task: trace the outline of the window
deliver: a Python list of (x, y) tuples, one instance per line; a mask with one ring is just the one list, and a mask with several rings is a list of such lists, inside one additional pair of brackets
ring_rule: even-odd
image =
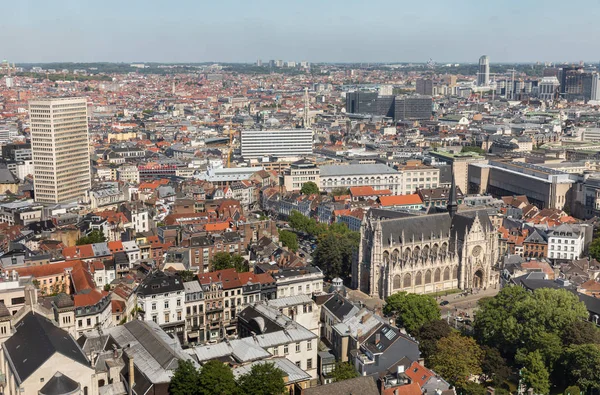
[(308, 340), (310, 341), (307, 341), (307, 349), (308, 351), (312, 350), (312, 340)]
[(152, 310), (156, 310), (157, 309), (157, 305), (156, 302), (153, 302), (152, 305)]
[(82, 327), (83, 325), (82, 321), (80, 318), (78, 321), (78, 327)]
[(86, 321), (87, 325), (87, 326), (91, 326), (91, 318), (87, 318), (87, 323)]
[(296, 343), (296, 353), (299, 353), (301, 349), (300, 343), (298, 343), (300, 342)]
[(279, 350), (278, 346), (277, 346), (273, 348), (273, 356), (278, 356), (279, 354)]
[(298, 361), (295, 363), (297, 367), (301, 368), (301, 361)]
[(44, 378), (40, 378), (40, 382), (43, 383), (44, 382)]
[(310, 359), (307, 359), (307, 365), (306, 363), (307, 369), (307, 370), (310, 369), (312, 369), (312, 358), (308, 358)]
[(177, 302), (176, 303), (177, 307), (181, 307), (181, 299), (177, 299)]
[(165, 313), (164, 315), (164, 319), (165, 323), (168, 323), (169, 321), (169, 313)]
[(289, 351), (287, 343), (285, 346), (284, 344), (284, 355), (288, 355)]
[(169, 302), (170, 301), (166, 300), (164, 302), (164, 308), (167, 309), (169, 308)]

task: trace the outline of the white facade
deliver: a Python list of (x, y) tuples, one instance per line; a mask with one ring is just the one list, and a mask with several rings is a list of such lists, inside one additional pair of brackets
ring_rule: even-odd
[(551, 259), (567, 259), (571, 260), (580, 258), (585, 246), (583, 231), (567, 224), (563, 224), (551, 231), (548, 238), (548, 257)]
[(298, 274), (292, 274), (288, 272), (284, 275), (276, 273), (271, 275), (276, 279), (277, 289), (277, 297), (280, 298), (298, 295), (311, 295), (314, 293), (319, 293), (323, 291), (323, 281), (324, 277), (323, 273), (319, 270), (311, 273), (304, 270), (297, 270)]
[(34, 180), (35, 196), (37, 201), (51, 203), (79, 201), (91, 187), (89, 142), (87, 112), (87, 100), (83, 98), (61, 98), (33, 100), (29, 102), (29, 110), (31, 133), (31, 140), (34, 168)]
[(141, 260), (141, 254), (139, 246), (137, 245), (135, 241), (125, 241), (127, 242), (122, 242), (124, 251), (127, 255), (131, 266), (132, 265), (136, 263), (140, 260)]
[(117, 176), (119, 181), (125, 181), (138, 184), (140, 182), (139, 169), (135, 166), (121, 166), (117, 171)]
[(131, 215), (132, 216), (131, 220), (133, 224), (135, 231), (139, 233), (146, 232), (150, 231), (149, 215), (147, 211), (133, 211)]
[(138, 305), (145, 313), (145, 321), (153, 321), (161, 326), (173, 324), (185, 320), (185, 295), (183, 290), (161, 294), (147, 295), (149, 296), (138, 295)]
[(242, 130), (241, 135), (241, 154), (246, 159), (253, 159), (267, 156), (286, 157), (299, 157), (313, 154), (313, 134), (312, 130), (306, 129), (290, 129), (288, 130)]
[(362, 186), (370, 186), (377, 190), (389, 189), (394, 194), (401, 194), (403, 190), (402, 185), (402, 181), (403, 175), (392, 168), (382, 164), (352, 164), (348, 165), (328, 165), (320, 166), (319, 190), (330, 192), (339, 188), (346, 188)]

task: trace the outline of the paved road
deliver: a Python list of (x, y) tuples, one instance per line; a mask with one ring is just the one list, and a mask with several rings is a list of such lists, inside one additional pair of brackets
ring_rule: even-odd
[(492, 288), (485, 290), (480, 290), (466, 296), (462, 296), (462, 294), (454, 294), (439, 298), (438, 299), (438, 303), (440, 303), (444, 300), (448, 300), (449, 304), (441, 307), (442, 318), (446, 318), (449, 311), (451, 316), (454, 316), (461, 313), (467, 313), (471, 318), (477, 306), (477, 301), (485, 297), (493, 297), (500, 291), (499, 286), (496, 288)]

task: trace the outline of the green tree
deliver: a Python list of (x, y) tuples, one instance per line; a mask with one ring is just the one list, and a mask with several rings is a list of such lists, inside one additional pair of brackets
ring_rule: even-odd
[(283, 245), (284, 246), (295, 252), (298, 248), (298, 239), (296, 234), (290, 231), (284, 230), (280, 230), (279, 233), (279, 238)]
[(111, 288), (110, 284), (105, 284), (104, 288), (103, 286), (104, 291), (109, 292)]
[(498, 387), (504, 383), (511, 376), (511, 370), (506, 361), (497, 349), (489, 346), (482, 347), (484, 354), (481, 366), (484, 377), (486, 381), (491, 381), (493, 386)]
[(288, 217), (288, 222), (291, 227), (296, 230), (303, 231), (307, 228), (308, 222), (309, 219), (298, 211), (293, 209)]
[(331, 377), (336, 381), (340, 381), (349, 379), (354, 378), (359, 376), (358, 372), (355, 369), (350, 363), (346, 362), (337, 362), (334, 369), (331, 373)]
[(241, 394), (256, 395), (279, 395), (285, 392), (284, 372), (279, 369), (272, 363), (261, 363), (259, 364), (254, 364), (249, 373), (241, 376), (238, 380), (239, 389)]
[(566, 350), (563, 359), (563, 366), (568, 385), (576, 385), (586, 393), (593, 390), (596, 394), (600, 389), (600, 358), (600, 346), (596, 344), (584, 344), (571, 346)]
[(200, 374), (192, 362), (188, 360), (179, 360), (177, 369), (176, 369), (169, 385), (169, 393), (172, 395), (193, 395), (198, 394), (198, 390)]
[(600, 260), (600, 237), (595, 236), (594, 240), (590, 243), (589, 250), (589, 255), (593, 258), (597, 260)]
[(316, 183), (312, 182), (313, 181), (309, 181), (303, 184), (300, 192), (305, 195), (308, 195), (319, 194), (319, 189)]
[(424, 324), (441, 319), (440, 310), (434, 298), (428, 295), (410, 294), (406, 292), (398, 292), (386, 298), (386, 303), (382, 312), (388, 316), (392, 315), (396, 317), (396, 325), (399, 327), (404, 327), (409, 334), (416, 336), (418, 331)]
[(231, 368), (227, 365), (217, 360), (213, 360), (206, 363), (201, 369), (198, 381), (198, 386), (199, 390), (198, 394), (203, 395), (231, 395), (237, 393), (237, 386)]
[(76, 245), (84, 245), (88, 244), (101, 243), (106, 241), (106, 238), (101, 230), (93, 230), (86, 236), (80, 238), (76, 241)]
[(334, 196), (341, 196), (350, 195), (350, 190), (347, 188), (339, 187), (341, 188), (336, 188), (332, 190), (331, 195)]
[(461, 388), (461, 393), (467, 395), (486, 395), (487, 392), (485, 387), (482, 385), (470, 381), (465, 384), (463, 388)]
[(581, 390), (580, 389), (578, 386), (568, 386), (564, 392), (564, 395), (579, 395), (581, 394)]
[(522, 356), (518, 355), (518, 362), (522, 364), (523, 368), (521, 371), (521, 376), (524, 382), (528, 387), (533, 388), (534, 392), (538, 394), (548, 394), (550, 390), (550, 375), (544, 363), (543, 357), (539, 350), (537, 350)]
[(600, 343), (600, 332), (595, 325), (588, 321), (579, 320), (574, 322), (566, 327), (563, 333), (562, 338), (565, 345), (574, 345), (589, 344), (591, 343), (596, 344)]
[(441, 339), (448, 336), (452, 333), (452, 329), (445, 320), (434, 320), (424, 323), (423, 325), (416, 334), (416, 336), (419, 341), (419, 348), (427, 366), (430, 366), (430, 359), (437, 351), (437, 342)]
[(195, 275), (192, 271), (188, 270), (183, 270), (185, 271), (180, 271), (179, 274), (183, 282), (187, 282), (192, 281), (194, 280), (196, 276)]
[[(560, 338), (567, 327), (588, 316), (585, 306), (573, 293), (563, 289), (552, 289), (546, 288), (538, 289), (532, 294), (520, 287), (505, 287), (499, 294), (492, 298), (482, 299), (479, 303), (480, 307), (475, 322), (475, 334), (480, 343), (498, 348), (509, 359), (514, 358), (518, 349), (524, 348), (528, 351), (534, 351), (540, 346), (548, 346), (550, 349), (542, 354), (545, 360), (553, 360), (557, 350), (557, 336)], [(547, 336), (544, 332), (551, 334)]]
[(212, 266), (211, 270), (215, 271), (218, 270), (222, 270), (231, 268), (235, 268), (237, 272), (247, 272), (249, 269), (247, 263), (241, 255), (237, 254), (232, 254), (225, 252), (218, 252), (213, 255), (211, 262)]
[(483, 356), (483, 351), (473, 338), (463, 336), (458, 333), (453, 333), (437, 342), (437, 353), (431, 358), (432, 362), (432, 367), (435, 371), (452, 384), (460, 388), (465, 388), (471, 375), (478, 375), (482, 373), (481, 363)]

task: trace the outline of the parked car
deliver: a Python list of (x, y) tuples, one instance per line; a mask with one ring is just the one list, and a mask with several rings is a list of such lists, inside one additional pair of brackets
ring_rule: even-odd
[(445, 306), (449, 304), (449, 301), (445, 300), (446, 301), (442, 301), (440, 304), (440, 306)]

